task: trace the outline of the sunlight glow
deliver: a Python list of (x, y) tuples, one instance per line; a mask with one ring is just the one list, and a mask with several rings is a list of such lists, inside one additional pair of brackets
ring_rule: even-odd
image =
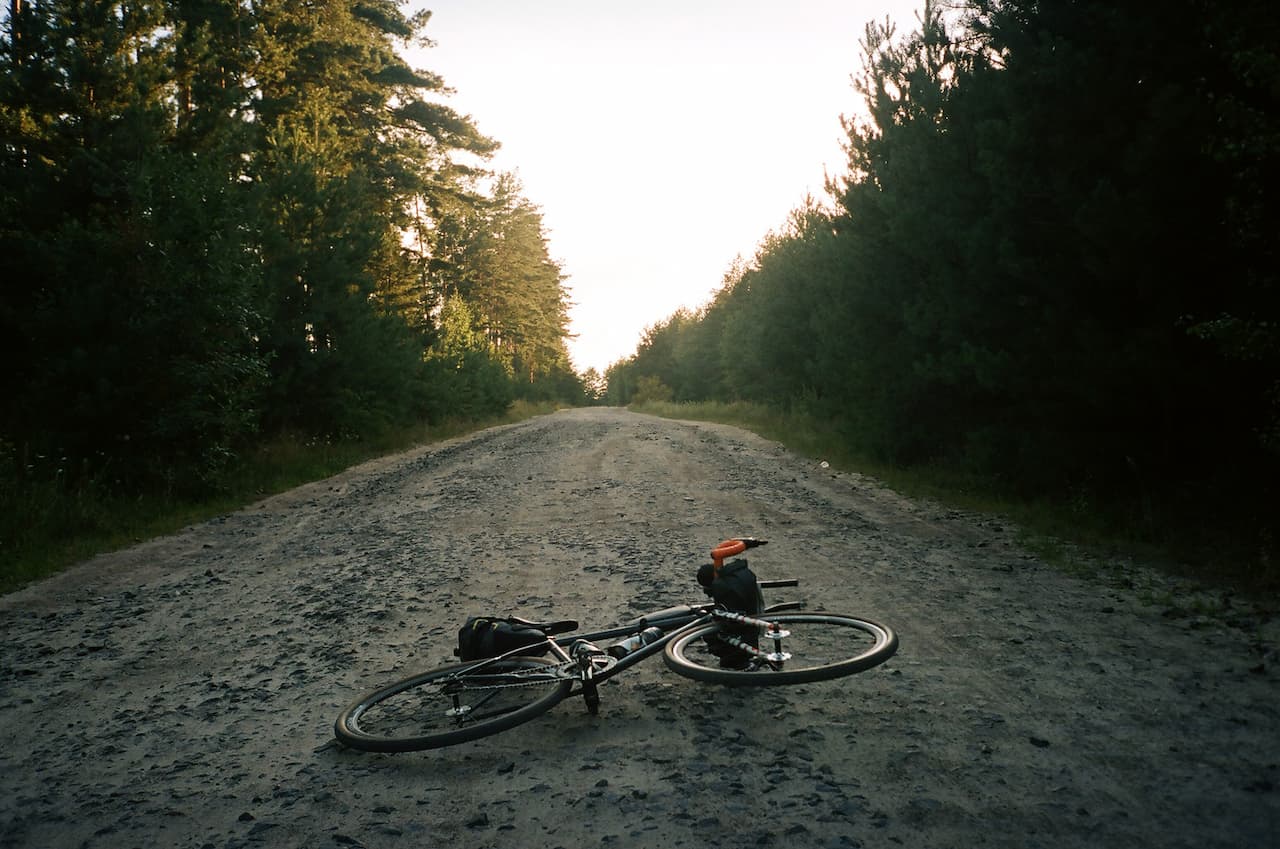
[(849, 79), (861, 66), (860, 42), (867, 22), (891, 18), (902, 31), (914, 28), (922, 4), (897, 0), (800, 0), (787, 4), (734, 0), (657, 0), (644, 4), (603, 3), (593, 0), (414, 0), (410, 8), (434, 11), (427, 33), (437, 46), (410, 54), (416, 66), (440, 74), (456, 92), (448, 102), (503, 145), (491, 167), (519, 173), (526, 196), (542, 210), (552, 254), (567, 275), (573, 301), (571, 352), (576, 368), (601, 370), (633, 352), (645, 329), (683, 306), (695, 308), (706, 302), (738, 255), (750, 259), (764, 235), (780, 226), (807, 195), (822, 197), (825, 173), (845, 174), (840, 117), (862, 111)]

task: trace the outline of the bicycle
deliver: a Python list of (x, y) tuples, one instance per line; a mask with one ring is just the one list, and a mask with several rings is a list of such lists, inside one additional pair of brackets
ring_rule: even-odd
[[(545, 640), (491, 657), (461, 662), (413, 675), (360, 696), (343, 710), (333, 726), (336, 740), (349, 748), (378, 752), (406, 752), (454, 745), (504, 731), (535, 718), (569, 697), (582, 694), (589, 714), (599, 713), (599, 685), (660, 651), (671, 671), (698, 681), (730, 685), (796, 685), (852, 675), (883, 663), (897, 651), (898, 638), (890, 628), (862, 617), (820, 611), (802, 612), (804, 602), (777, 603), (754, 615), (727, 609), (715, 603), (700, 602), (669, 607), (643, 616), (624, 626), (579, 634), (576, 620), (537, 622), (509, 616), (506, 621), (543, 631)], [(711, 551), (716, 574), (726, 559), (767, 541), (744, 537), (724, 541)], [(758, 581), (762, 590), (798, 586), (798, 579)], [(726, 655), (737, 661), (725, 666)], [(603, 650), (598, 644), (615, 641)]]

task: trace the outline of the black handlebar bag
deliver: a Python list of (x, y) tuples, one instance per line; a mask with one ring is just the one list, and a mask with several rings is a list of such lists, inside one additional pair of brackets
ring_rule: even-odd
[[(757, 578), (749, 568), (747, 559), (736, 559), (727, 563), (717, 572), (712, 564), (703, 565), (698, 572), (698, 581), (717, 604), (728, 610), (752, 616), (758, 615), (763, 611), (764, 602)], [(748, 625), (735, 626), (728, 623), (721, 623), (721, 633), (712, 635), (706, 638), (709, 650), (719, 658), (721, 667), (738, 669), (748, 665), (753, 656), (725, 642), (721, 635), (730, 635), (753, 647), (758, 648), (758, 627)]]

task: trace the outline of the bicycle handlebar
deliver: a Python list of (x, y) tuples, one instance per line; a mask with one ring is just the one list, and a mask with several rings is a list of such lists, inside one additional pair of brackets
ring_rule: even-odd
[(741, 553), (750, 548), (767, 544), (767, 540), (758, 539), (751, 537), (743, 537), (724, 540), (711, 550), (711, 554), (715, 570), (718, 572), (723, 565), (724, 559)]

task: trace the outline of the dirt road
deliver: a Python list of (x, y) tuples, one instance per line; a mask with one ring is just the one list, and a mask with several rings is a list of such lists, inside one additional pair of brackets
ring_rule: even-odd
[[(665, 421), (610, 408), (564, 412), (371, 463), (174, 535), (101, 558), (0, 600), (5, 649), (0, 684), (0, 847), (741, 847), (1272, 847), (1280, 845), (1280, 710), (1274, 621), (1242, 609), (1198, 617), (1166, 582), (1134, 567), (1122, 579), (1066, 577), (1019, 550), (1006, 524), (903, 499), (860, 476), (833, 473), (750, 434), (727, 427)], [(750, 559), (760, 577), (800, 577), (802, 588), (773, 594), (886, 621), (900, 633), (901, 650), (888, 664), (853, 678), (796, 688), (725, 689), (680, 679), (655, 659), (606, 686), (598, 718), (571, 701), (516, 731), (449, 750), (383, 757), (326, 746), (337, 711), (359, 691), (449, 659), (456, 628), (468, 614), (501, 612), (572, 617), (600, 627), (697, 595), (693, 574), (708, 548), (724, 536), (750, 533), (772, 540)]]

